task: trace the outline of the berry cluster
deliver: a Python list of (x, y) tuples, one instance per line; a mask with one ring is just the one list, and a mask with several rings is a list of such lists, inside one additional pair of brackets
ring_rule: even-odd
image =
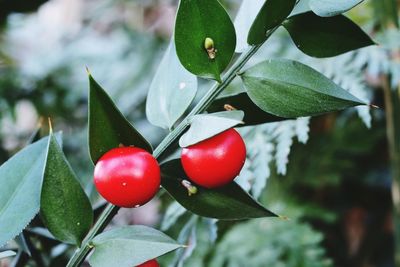
[[(146, 203), (154, 197), (158, 190), (160, 185), (160, 168), (156, 159), (149, 153), (142, 149), (134, 147), (120, 147), (112, 149), (103, 155), (96, 164), (94, 172), (94, 183), (99, 193), (109, 202), (117, 206), (128, 208), (137, 207)], [(182, 165), (186, 174), (193, 183), (208, 188), (215, 188), (228, 184), (238, 175), (244, 164), (246, 156), (246, 149), (244, 141), (238, 132), (232, 128), (219, 134), (193, 145), (183, 148), (181, 156)]]

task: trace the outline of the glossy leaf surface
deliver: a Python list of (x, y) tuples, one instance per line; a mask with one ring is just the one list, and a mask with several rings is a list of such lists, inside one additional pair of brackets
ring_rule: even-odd
[(283, 23), (283, 25), (289, 33), (295, 44), (301, 51), (310, 56), (319, 58), (336, 56), (344, 53), (374, 44), (370, 37), (357, 25), (353, 21), (342, 15), (331, 17), (320, 17), (312, 12), (305, 12), (291, 17)]
[(55, 137), (51, 133), (48, 145), (46, 161), (44, 170), (43, 183), (41, 191), (41, 204), (40, 202), (41, 215), (43, 222), (51, 233), (58, 239), (64, 242), (72, 244), (79, 245), (89, 230), (93, 222), (93, 211), (90, 202), (65, 156)]
[(198, 192), (189, 196), (187, 188), (182, 185), (182, 180), (189, 180), (183, 169), (179, 159), (175, 159), (161, 165), (162, 177), (162, 185), (174, 199), (180, 203), (184, 207), (197, 215), (224, 220), (233, 220), (277, 216), (265, 208), (255, 200), (237, 184), (233, 182), (225, 186), (213, 189), (208, 189), (195, 185)]
[(89, 73), (89, 81), (90, 85), (89, 100), (89, 150), (91, 158), (94, 164), (106, 152), (113, 148), (117, 147), (121, 144), (125, 146), (133, 145), (144, 149), (151, 153), (152, 151), (152, 147), (145, 139), (132, 125), (119, 110), (104, 89), (95, 81), (93, 77)]
[[(236, 38), (234, 26), (229, 16), (225, 10), (217, 0), (181, 0), (177, 15), (175, 27), (175, 39), (176, 51), (182, 65), (190, 72), (201, 77), (213, 79), (220, 81), (220, 74), (223, 72), (230, 62), (234, 53), (236, 44)], [(214, 57), (205, 49), (205, 42), (206, 38), (212, 38), (213, 45)]]

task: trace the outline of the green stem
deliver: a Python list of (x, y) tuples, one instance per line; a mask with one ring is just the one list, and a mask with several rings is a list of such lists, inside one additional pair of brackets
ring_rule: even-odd
[[(178, 125), (175, 129), (166, 136), (153, 152), (154, 158), (159, 158), (166, 150), (169, 147), (182, 135), (189, 125), (188, 119), (194, 115), (199, 114), (205, 111), (216, 97), (228, 86), (237, 75), (242, 68), (248, 61), (258, 50), (262, 44), (258, 45), (252, 46), (238, 58), (229, 70), (223, 75), (221, 83), (215, 83), (213, 86), (197, 104), (189, 114)], [(99, 218), (82, 243), (81, 247), (77, 249), (68, 263), (66, 267), (77, 267), (82, 263), (92, 248), (91, 241), (98, 233), (102, 232), (118, 211), (119, 207), (109, 204), (102, 213)], [(268, 32), (266, 38), (267, 39), (273, 34), (278, 27), (276, 27)]]
[(390, 78), (386, 76), (382, 76), (382, 84), (384, 92), (386, 119), (386, 125), (388, 145), (391, 164), (392, 184), (393, 217), (395, 246), (395, 266), (400, 266), (400, 85), (396, 88), (391, 88), (390, 83)]
[(248, 61), (259, 49), (260, 45), (257, 46), (252, 46), (244, 53), (238, 59), (222, 78), (222, 83), (215, 83), (213, 86), (186, 117), (171, 133), (167, 135), (154, 151), (153, 154), (156, 158), (160, 157), (170, 145), (174, 143), (183, 133), (189, 125), (188, 119), (194, 115), (199, 114), (205, 111), (216, 97), (230, 84), (237, 74), (241, 69)]
[(119, 207), (115, 206), (109, 203), (105, 208), (101, 214), (93, 227), (86, 236), (82, 243), (81, 247), (77, 249), (69, 261), (67, 267), (75, 266), (79, 266), (85, 259), (88, 254), (92, 248), (91, 243), (93, 239), (98, 233), (102, 232), (119, 210)]

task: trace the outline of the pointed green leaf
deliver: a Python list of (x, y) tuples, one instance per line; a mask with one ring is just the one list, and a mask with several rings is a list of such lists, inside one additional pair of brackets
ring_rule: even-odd
[(0, 260), (4, 258), (11, 257), (16, 255), (16, 252), (15, 252), (11, 250), (7, 250), (7, 251), (0, 252)]
[[(192, 73), (201, 77), (213, 79), (220, 81), (220, 75), (229, 64), (235, 51), (236, 41), (235, 30), (232, 22), (229, 16), (225, 10), (217, 0), (181, 0), (177, 15), (175, 27), (175, 39), (176, 51), (180, 61), (185, 68)], [(215, 57), (213, 58), (212, 54), (208, 53), (205, 47), (205, 42), (206, 38), (211, 38), (213, 42), (213, 46)]]
[(40, 205), (42, 221), (51, 233), (58, 239), (64, 242), (72, 244), (79, 245), (89, 230), (93, 222), (93, 211), (89, 200), (81, 186), (76, 176), (52, 133), (49, 140), (41, 194), (41, 200)]
[(250, 29), (256, 17), (264, 3), (261, 1), (247, 0), (243, 0), (240, 6), (237, 14), (234, 21), (234, 24), (236, 32), (236, 43), (237, 43), (235, 52), (240, 53), (244, 52), (249, 46), (247, 42), (247, 37), (249, 34)]
[(270, 60), (262, 62), (246, 70), (241, 76), (249, 96), (254, 103), (260, 108), (266, 112), (285, 118), (293, 118), (307, 116), (311, 116), (343, 109), (354, 106), (366, 104), (351, 94), (334, 83), (329, 79), (313, 69), (299, 62), (280, 59), (282, 60)]
[(135, 266), (165, 254), (182, 246), (165, 234), (157, 230), (144, 226), (134, 225), (136, 226), (127, 226), (116, 228), (98, 235), (94, 238), (92, 243), (95, 248), (94, 253), (90, 256), (89, 261), (90, 265), (94, 267), (108, 267), (112, 266), (125, 267), (130, 267)]
[(183, 134), (179, 140), (179, 145), (182, 147), (186, 147), (198, 143), (202, 141), (218, 134), (239, 124), (243, 123), (243, 119), (244, 115), (243, 111), (237, 110), (232, 111), (227, 111), (208, 114), (199, 114), (192, 117), (190, 121), (190, 127), (188, 131), (184, 134)]
[(48, 139), (44, 138), (24, 148), (3, 164), (0, 168), (0, 202), (0, 247), (20, 233), (28, 224), (39, 211), (40, 197), (40, 191), (42, 183), (43, 169), (46, 155), (46, 151)]
[(190, 211), (201, 216), (225, 220), (232, 220), (254, 218), (277, 216), (265, 208), (244, 191), (240, 186), (233, 182), (225, 186), (213, 189), (208, 189), (195, 185), (197, 189), (196, 193), (189, 196), (187, 188), (181, 184), (183, 180), (189, 180), (182, 167), (180, 160), (176, 159), (165, 163), (161, 165), (162, 177), (162, 185), (174, 199), (180, 203), (184, 207)]
[(263, 124), (263, 123), (281, 121), (286, 119), (284, 118), (278, 117), (274, 115), (268, 113), (259, 108), (256, 104), (255, 105), (246, 92), (244, 92), (234, 95), (227, 96), (219, 98), (213, 101), (209, 108), (206, 110), (209, 112), (216, 112), (225, 110), (227, 104), (235, 109), (240, 110), (244, 112), (244, 116), (243, 120), (244, 124), (240, 125), (240, 124), (236, 127), (245, 126)]
[(289, 15), (295, 6), (296, 0), (266, 0), (263, 6), (257, 16), (250, 29), (247, 41), (249, 44), (254, 45), (261, 44), (267, 39), (266, 34), (268, 31), (280, 25)]
[(182, 116), (193, 100), (197, 91), (197, 78), (182, 66), (177, 57), (174, 43), (172, 39), (154, 77), (148, 92), (146, 107), (146, 114), (149, 121), (153, 124), (160, 127), (170, 129), (178, 119)]
[(111, 149), (117, 147), (121, 144), (126, 146), (133, 145), (144, 149), (152, 153), (152, 147), (145, 139), (132, 125), (124, 116), (115, 105), (110, 97), (100, 85), (99, 85), (89, 73), (89, 81), (90, 85), (89, 100), (89, 149), (91, 158), (94, 163), (105, 153)]
[(283, 25), (289, 33), (297, 47), (303, 52), (308, 55), (319, 58), (336, 56), (344, 53), (374, 44), (370, 37), (357, 25), (353, 21), (342, 15), (331, 17), (320, 17), (312, 12), (305, 12), (291, 17), (283, 23)]
[(319, 16), (324, 17), (329, 17), (338, 15), (347, 11), (351, 9), (359, 4), (365, 0), (310, 0), (309, 5), (312, 11)]

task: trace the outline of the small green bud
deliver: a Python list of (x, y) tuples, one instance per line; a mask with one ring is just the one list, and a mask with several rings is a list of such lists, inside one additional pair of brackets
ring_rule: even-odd
[(204, 42), (204, 46), (206, 50), (209, 50), (214, 48), (214, 43), (213, 39), (212, 39), (208, 37), (207, 37)]
[(197, 187), (192, 185), (189, 181), (185, 180), (184, 179), (181, 183), (187, 190), (188, 191), (188, 195), (190, 196), (196, 194), (198, 190), (197, 191)]

